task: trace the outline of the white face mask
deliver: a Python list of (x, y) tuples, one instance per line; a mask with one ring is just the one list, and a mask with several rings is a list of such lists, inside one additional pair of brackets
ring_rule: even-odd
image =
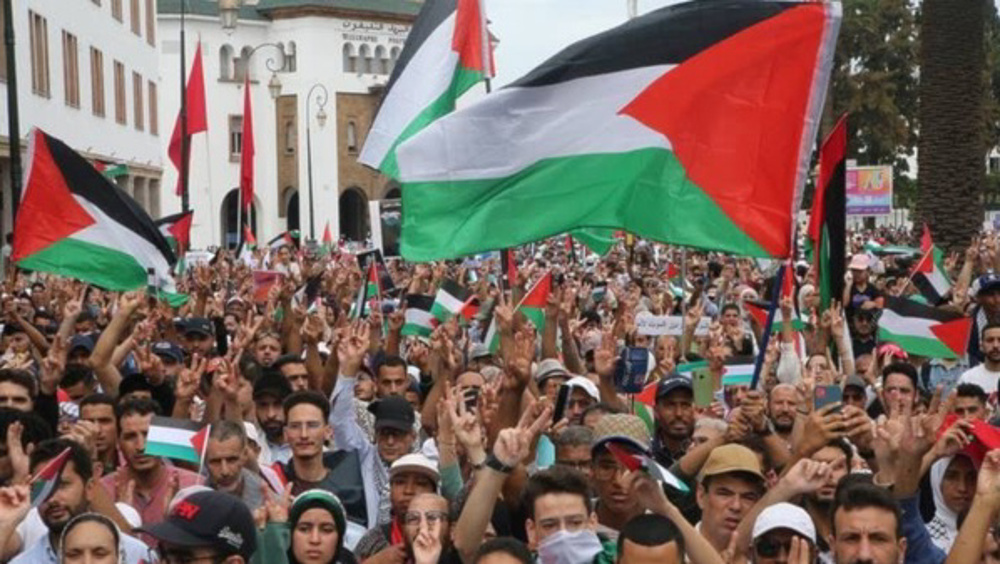
[(538, 547), (538, 561), (542, 564), (587, 564), (593, 561), (594, 557), (603, 550), (601, 543), (595, 532), (586, 529), (573, 532), (561, 530), (547, 537)]

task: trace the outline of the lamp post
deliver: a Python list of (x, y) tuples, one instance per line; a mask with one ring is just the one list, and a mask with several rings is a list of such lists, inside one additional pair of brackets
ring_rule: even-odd
[(324, 109), (328, 99), (328, 90), (320, 83), (315, 83), (307, 93), (306, 108), (307, 156), (307, 165), (309, 201), (310, 239), (315, 240), (314, 196), (313, 187), (312, 162), (311, 141), (311, 122), (310, 103), (313, 98), (313, 93), (316, 92), (316, 100), (318, 111), (315, 117), (320, 128), (323, 128), (327, 119), (327, 115)]
[(4, 28), (4, 40), (6, 48), (7, 93), (8, 115), (8, 132), (10, 159), (10, 173), (12, 204), (12, 221), (16, 220), (16, 216), (19, 205), (22, 179), (22, 171), (20, 147), (19, 115), (14, 32), (14, 22), (12, 12), (13, 0), (3, 0)]

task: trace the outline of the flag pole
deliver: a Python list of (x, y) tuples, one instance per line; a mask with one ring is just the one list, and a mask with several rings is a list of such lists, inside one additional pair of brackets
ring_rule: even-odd
[(912, 283), (912, 281), (921, 264), (930, 258), (929, 256), (933, 251), (933, 246), (926, 251), (922, 257), (911, 270), (905, 284), (901, 286), (899, 290), (895, 293), (896, 297), (901, 297), (906, 290)]
[(208, 423), (204, 442), (202, 446), (201, 452), (199, 454), (199, 468), (198, 473), (199, 477), (203, 474), (205, 463), (205, 457), (207, 452), (207, 448), (209, 440), (209, 436), (211, 432), (211, 423)]
[(771, 330), (778, 307), (785, 274), (787, 269), (783, 265), (778, 271), (772, 289), (772, 295), (767, 318), (761, 340), (760, 348), (755, 362), (754, 371), (750, 386), (751, 391), (757, 389), (764, 361), (772, 331)]

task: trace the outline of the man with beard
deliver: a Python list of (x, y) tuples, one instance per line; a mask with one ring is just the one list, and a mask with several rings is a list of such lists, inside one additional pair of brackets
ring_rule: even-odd
[(903, 562), (907, 547), (907, 539), (901, 535), (901, 511), (898, 503), (886, 489), (867, 483), (859, 482), (844, 488), (837, 497), (832, 519), (833, 560), (837, 564), (898, 564)]
[(774, 432), (787, 443), (791, 445), (791, 437), (796, 417), (796, 413), (798, 406), (798, 392), (793, 384), (779, 384), (770, 391), (767, 404), (768, 413), (773, 424)]
[(691, 439), (694, 428), (693, 392), (690, 380), (682, 376), (675, 375), (660, 381), (656, 389), (655, 423), (656, 432), (651, 448), (657, 462), (667, 468), (683, 456)]
[(167, 492), (169, 488), (181, 489), (200, 483), (200, 476), (193, 472), (175, 467), (168, 467), (162, 458), (144, 454), (146, 441), (152, 418), (156, 414), (157, 404), (150, 400), (135, 399), (127, 401), (120, 405), (117, 419), (119, 434), (118, 440), (120, 449), (127, 464), (101, 480), (101, 484), (112, 499), (123, 500), (128, 490), (133, 489), (132, 507), (138, 511), (143, 523), (153, 523), (162, 521), (168, 500)]
[(972, 313), (973, 326), (969, 340), (968, 351), (970, 363), (975, 365), (985, 361), (985, 355), (982, 349), (981, 337), (983, 332), (988, 325), (1000, 322), (1000, 274), (987, 274), (978, 278), (971, 287), (970, 292), (974, 297), (977, 304)]
[(252, 512), (263, 504), (260, 478), (246, 467), (247, 447), (247, 438), (242, 424), (237, 422), (222, 420), (212, 424), (205, 456), (205, 464), (209, 475), (208, 486), (216, 490), (231, 494), (241, 499)]
[(969, 383), (978, 385), (988, 396), (997, 392), (997, 383), (1000, 376), (1000, 322), (986, 324), (981, 331), (980, 342), (983, 363), (971, 368), (962, 374), (959, 380), (959, 384)]
[(284, 434), (285, 420), (283, 405), (284, 400), (293, 392), (286, 377), (279, 372), (272, 369), (265, 369), (254, 385), (253, 392), (253, 397), (257, 422), (264, 433), (270, 456), (270, 462), (276, 462), (287, 463), (292, 455), (291, 447), (286, 443)]
[[(109, 498), (99, 499), (94, 490), (97, 485), (94, 480), (92, 463), (86, 450), (76, 442), (63, 439), (52, 439), (39, 444), (30, 455), (30, 467), (33, 475), (68, 448), (70, 455), (61, 472), (58, 484), (49, 498), (38, 507), (38, 514), (48, 531), (47, 535), (41, 538), (10, 562), (18, 564), (32, 564), (57, 563), (63, 529), (70, 520), (83, 513), (94, 510), (107, 510), (111, 507)], [(122, 535), (124, 554), (123, 562), (127, 564), (139, 564), (147, 557), (148, 547), (138, 539), (127, 535)], [(101, 508), (92, 506), (92, 498), (98, 504), (109, 505)]]

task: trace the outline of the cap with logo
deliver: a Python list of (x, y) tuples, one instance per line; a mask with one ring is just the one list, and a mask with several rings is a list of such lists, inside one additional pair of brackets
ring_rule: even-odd
[(197, 334), (205, 336), (212, 336), (214, 333), (214, 327), (210, 319), (199, 317), (193, 317), (182, 320), (181, 327), (184, 334)]
[(656, 391), (656, 398), (660, 399), (679, 389), (685, 389), (692, 392), (692, 384), (690, 379), (679, 374), (673, 374), (659, 381)]
[(976, 279), (973, 283), (971, 289), (971, 294), (976, 297), (978, 297), (980, 293), (986, 293), (1000, 290), (1000, 274), (985, 274)]
[(698, 481), (701, 482), (708, 477), (731, 473), (748, 474), (764, 482), (760, 461), (757, 455), (747, 447), (736, 444), (726, 444), (713, 449), (698, 475)]
[(415, 413), (411, 404), (404, 398), (400, 396), (389, 396), (369, 404), (368, 411), (375, 416), (374, 428), (378, 430), (385, 428), (390, 428), (405, 432), (412, 431), (415, 423)]
[(437, 486), (440, 479), (440, 474), (437, 463), (426, 456), (418, 453), (413, 453), (402, 456), (392, 463), (389, 472), (390, 478), (403, 473), (414, 473), (422, 475), (428, 478)]
[(168, 516), (161, 522), (137, 529), (157, 539), (160, 543), (187, 548), (207, 547), (215, 549), (226, 555), (238, 555), (248, 562), (256, 550), (256, 531), (253, 516), (242, 500), (229, 494), (215, 491), (200, 491), (189, 495), (171, 506)]
[(808, 513), (802, 508), (787, 502), (780, 502), (765, 508), (758, 516), (754, 523), (752, 530), (752, 539), (755, 541), (772, 530), (785, 529), (790, 530), (805, 538), (815, 545), (816, 541), (816, 531), (814, 523)]
[(158, 356), (164, 359), (169, 359), (179, 363), (184, 362), (184, 353), (182, 348), (178, 345), (169, 341), (157, 341), (151, 347), (151, 351)]

